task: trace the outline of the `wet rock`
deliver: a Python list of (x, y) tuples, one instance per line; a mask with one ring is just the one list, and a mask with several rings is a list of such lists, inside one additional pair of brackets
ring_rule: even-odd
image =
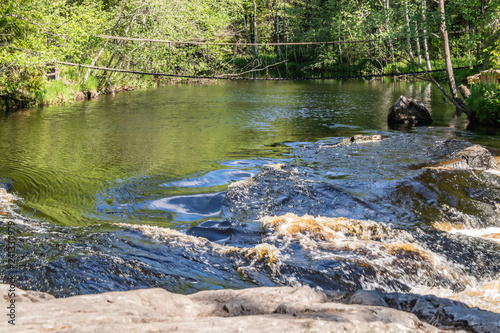
[(396, 102), (392, 105), (388, 117), (388, 122), (389, 126), (394, 127), (426, 126), (431, 125), (433, 121), (431, 115), (422, 102), (405, 96), (400, 96)]
[(415, 314), (422, 321), (433, 323), (439, 323), (439, 327), (447, 329), (462, 329), (479, 333), (486, 332), (493, 333), (500, 332), (500, 314), (482, 310), (478, 308), (470, 308), (463, 303), (433, 296), (424, 296), (412, 294), (388, 293), (390, 294), (382, 294), (382, 297), (387, 303), (392, 308)]
[(443, 143), (442, 147), (435, 149), (440, 150), (446, 154), (449, 159), (440, 163), (430, 168), (437, 169), (464, 169), (466, 170), (471, 169), (492, 171), (494, 174), (498, 169), (498, 163), (496, 159), (485, 147), (478, 145), (462, 144), (462, 142), (454, 140), (448, 140)]
[(232, 235), (233, 230), (230, 223), (226, 221), (222, 222), (212, 221), (209, 220), (192, 227), (187, 230), (186, 234), (199, 237), (203, 237), (213, 242), (220, 242), (229, 240)]
[(497, 169), (497, 164), (495, 159), (487, 149), (479, 145), (475, 145), (470, 147), (469, 147), (455, 153), (454, 156), (461, 159), (463, 161), (458, 165), (463, 165), (464, 168), (475, 169)]
[(343, 139), (341, 143), (341, 144), (346, 145), (344, 144), (360, 143), (364, 143), (381, 141), (384, 138), (380, 135), (355, 135), (351, 137)]
[(473, 145), (467, 141), (452, 139), (448, 139), (446, 140), (439, 140), (432, 146), (426, 149), (426, 150), (430, 157), (439, 159), (446, 158), (450, 158), (457, 152), (465, 149)]
[[(150, 289), (77, 296), (55, 299), (43, 293), (33, 293), (30, 298), (23, 298), (22, 313), (16, 321), (16, 330), (24, 332), (54, 331), (63, 332), (137, 332), (156, 331), (203, 332), (300, 332), (309, 331), (344, 332), (447, 332), (437, 327), (422, 321), (413, 314), (388, 307), (339, 303), (330, 301), (326, 294), (309, 288), (273, 287), (236, 290), (203, 291), (189, 296), (171, 293), (162, 289)], [(394, 296), (388, 295), (396, 306), (405, 303)], [(495, 329), (494, 319), (483, 324)], [(7, 285), (0, 285), (1, 293), (6, 296)], [(4, 329), (9, 324), (2, 320), (0, 328)], [(2, 299), (2, 307), (7, 304), (8, 299)], [(457, 322), (457, 327), (461, 327), (462, 323)], [(442, 325), (437, 320), (436, 325)]]
[(339, 188), (315, 179), (310, 169), (281, 164), (265, 165), (258, 175), (249, 179), (231, 184), (228, 188), (223, 204), (225, 215), (234, 218), (248, 218), (255, 219), (262, 216), (279, 215), (292, 211), (299, 215), (307, 214), (329, 216), (349, 216), (355, 218), (369, 218), (376, 215), (380, 211), (379, 207), (366, 202)]

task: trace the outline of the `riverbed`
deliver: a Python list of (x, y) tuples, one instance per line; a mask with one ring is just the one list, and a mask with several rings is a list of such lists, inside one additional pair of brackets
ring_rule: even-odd
[[(355, 291), (359, 289), (430, 294), (454, 299), (500, 313), (500, 244), (497, 238), (479, 236), (500, 234), (500, 177), (494, 173), (475, 170), (439, 169), (440, 164), (450, 159), (450, 151), (478, 144), (486, 146), (494, 155), (500, 155), (500, 133), (464, 131), (463, 119), (453, 121), (454, 107), (444, 101), (440, 92), (428, 83), (400, 81), (331, 80), (305, 82), (230, 82), (202, 85), (180, 85), (123, 94), (80, 103), (25, 110), (0, 117), (0, 187), (6, 189), (0, 218), (4, 247), (8, 242), (8, 220), (15, 223), (16, 265), (10, 268), (5, 260), (1, 271), (16, 277), (20, 288), (48, 292), (58, 297), (99, 292), (158, 287), (185, 294), (208, 289), (306, 285), (325, 290)], [(401, 94), (421, 100), (433, 115), (434, 125), (400, 132), (387, 127), (388, 109)], [(382, 136), (380, 141), (344, 144), (343, 139), (357, 134)]]

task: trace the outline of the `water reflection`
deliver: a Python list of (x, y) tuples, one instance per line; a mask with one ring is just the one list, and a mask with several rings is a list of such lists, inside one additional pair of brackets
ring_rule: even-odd
[(176, 219), (180, 221), (186, 221), (199, 220), (205, 218), (218, 216), (221, 214), (222, 202), (226, 192), (219, 192), (221, 193), (200, 194), (196, 195), (176, 196), (153, 201), (148, 205), (149, 209), (156, 210), (166, 210), (177, 214)]
[[(275, 144), (283, 142), (314, 141), (323, 137), (355, 135), (361, 130), (386, 129), (386, 116), (388, 108), (399, 95), (406, 94), (425, 100), (436, 92), (425, 83), (351, 80), (347, 81), (285, 82), (240, 82), (199, 86), (172, 86), (144, 91), (138, 91), (92, 101), (23, 111), (0, 117), (0, 175), (13, 181), (14, 190), (25, 200), (22, 206), (26, 214), (61, 224), (78, 225), (98, 222), (100, 213), (96, 208), (96, 194), (116, 186), (119, 181), (131, 182), (144, 177), (161, 178), (162, 184), (178, 187), (192, 187), (198, 181), (211, 185), (222, 185), (233, 180), (233, 175), (212, 173), (201, 179), (191, 179), (183, 184), (171, 183), (190, 176), (214, 170), (213, 161), (252, 158), (256, 156), (277, 157), (286, 152), (287, 147)], [(437, 125), (444, 125), (450, 118), (454, 110), (438, 98), (431, 98), (428, 106), (432, 111)]]

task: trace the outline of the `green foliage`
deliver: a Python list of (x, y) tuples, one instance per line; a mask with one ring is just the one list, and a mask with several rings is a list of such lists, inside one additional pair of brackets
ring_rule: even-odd
[(78, 4), (70, 4), (62, 0), (47, 1), (41, 0), (7, 0), (0, 3), (0, 35), (3, 46), (0, 50), (0, 95), (7, 99), (32, 99), (44, 85), (45, 79), (45, 66), (69, 58), (79, 60), (85, 59), (89, 37), (96, 33), (98, 29), (106, 25), (105, 17), (102, 13), (99, 5), (91, 1), (82, 1)]
[(475, 84), (471, 90), (471, 95), (466, 99), (467, 106), (475, 110), (477, 117), (482, 124), (495, 127), (500, 128), (500, 86), (497, 84)]
[[(412, 53), (417, 57), (417, 35), (423, 59), (423, 31), (437, 34), (442, 18), (432, 1), (318, 0), (125, 0), (4, 0), (0, 5), (0, 95), (4, 100), (35, 100), (40, 104), (66, 94), (58, 84), (45, 81), (46, 65), (61, 61), (148, 72), (208, 76), (242, 72), (263, 76), (272, 70), (279, 75), (320, 76), (359, 74), (372, 74), (419, 71), (416, 67), (409, 66), (407, 36), (411, 38)], [(500, 57), (499, 29), (494, 24), (500, 10), (500, 0), (481, 2), (473, 0), (448, 0), (446, 21), (449, 30), (469, 29), (469, 33), (450, 35), (451, 50), (455, 58), (454, 67), (476, 63), (477, 47), (481, 41), (485, 41), (485, 55), (491, 64), (498, 64)], [(161, 79), (148, 76), (143, 77), (112, 72), (93, 71), (88, 80), (84, 80), (87, 69), (64, 69), (65, 84), (71, 86), (71, 91), (110, 91), (114, 85), (150, 86), (158, 83)], [(107, 40), (96, 36), (101, 34), (157, 40), (248, 43), (256, 41), (260, 43), (342, 41), (338, 44), (277, 47), (262, 45), (256, 49), (249, 46), (197, 45), (181, 43), (160, 43), (141, 41)], [(430, 35), (427, 39), (429, 55), (434, 68), (444, 68), (442, 57), (442, 42)], [(251, 72), (286, 59), (288, 63), (259, 72)], [(345, 42), (367, 39), (372, 42), (351, 44)]]
[(500, 31), (497, 30), (492, 34), (488, 40), (488, 44), (486, 48), (485, 47), (484, 52), (486, 56), (486, 63), (487, 67), (500, 68)]

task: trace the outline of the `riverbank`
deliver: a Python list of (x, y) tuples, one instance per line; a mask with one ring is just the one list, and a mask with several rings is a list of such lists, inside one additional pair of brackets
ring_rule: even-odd
[[(0, 96), (0, 111), (4, 109), (10, 111), (39, 106), (62, 105), (79, 101), (95, 99), (103, 96), (144, 89), (154, 88), (167, 85), (190, 84), (213, 84), (220, 81), (215, 79), (168, 77), (170, 78), (162, 78), (154, 76), (134, 75), (119, 73), (112, 74), (110, 79), (104, 75), (99, 75), (97, 70), (90, 75), (87, 80), (83, 80), (84, 73), (81, 68), (63, 66), (57, 69), (57, 77), (47, 73), (47, 78), (43, 79), (39, 89), (34, 92), (20, 89), (10, 95)], [(462, 69), (454, 71), (456, 82), (466, 84), (468, 76), (472, 75), (476, 70), (472, 69)], [(410, 75), (392, 78), (388, 80), (413, 80), (428, 81), (427, 76), (414, 76)], [(434, 73), (435, 79), (442, 84), (447, 83), (445, 73)], [(394, 69), (384, 68), (384, 73), (390, 70), (397, 72), (410, 72), (408, 68), (402, 67)], [(48, 79), (54, 77), (58, 79)]]
[[(218, 290), (204, 291), (189, 295), (175, 294), (159, 288), (76, 296), (57, 299), (48, 294), (32, 291), (16, 290), (14, 298), (8, 298), (9, 284), (0, 284), (1, 302), (4, 308), (11, 304), (15, 306), (13, 318), (18, 332), (96, 332), (113, 331), (128, 332), (163, 331), (199, 332), (202, 326), (204, 332), (300, 332), (317, 330), (340, 332), (473, 332), (500, 332), (500, 314), (468, 307), (461, 303), (432, 296), (422, 296), (413, 294), (383, 293), (372, 291), (342, 292), (336, 291), (319, 291), (306, 287), (264, 287), (239, 290)], [(8, 328), (10, 324), (4, 319), (0, 327)]]
[(102, 76), (92, 75), (83, 83), (83, 72), (74, 68), (59, 69), (57, 79), (46, 80), (41, 84), (39, 89), (35, 92), (20, 89), (10, 95), (0, 96), (0, 111), (4, 110), (11, 111), (19, 110), (31, 107), (41, 106), (62, 105), (87, 100), (97, 99), (103, 96), (109, 95), (113, 96), (120, 93), (169, 85), (190, 84), (200, 84), (204, 85), (216, 82), (215, 80), (209, 79), (177, 78), (160, 78), (153, 76), (143, 76), (120, 74), (113, 78), (113, 83), (102, 83)]

